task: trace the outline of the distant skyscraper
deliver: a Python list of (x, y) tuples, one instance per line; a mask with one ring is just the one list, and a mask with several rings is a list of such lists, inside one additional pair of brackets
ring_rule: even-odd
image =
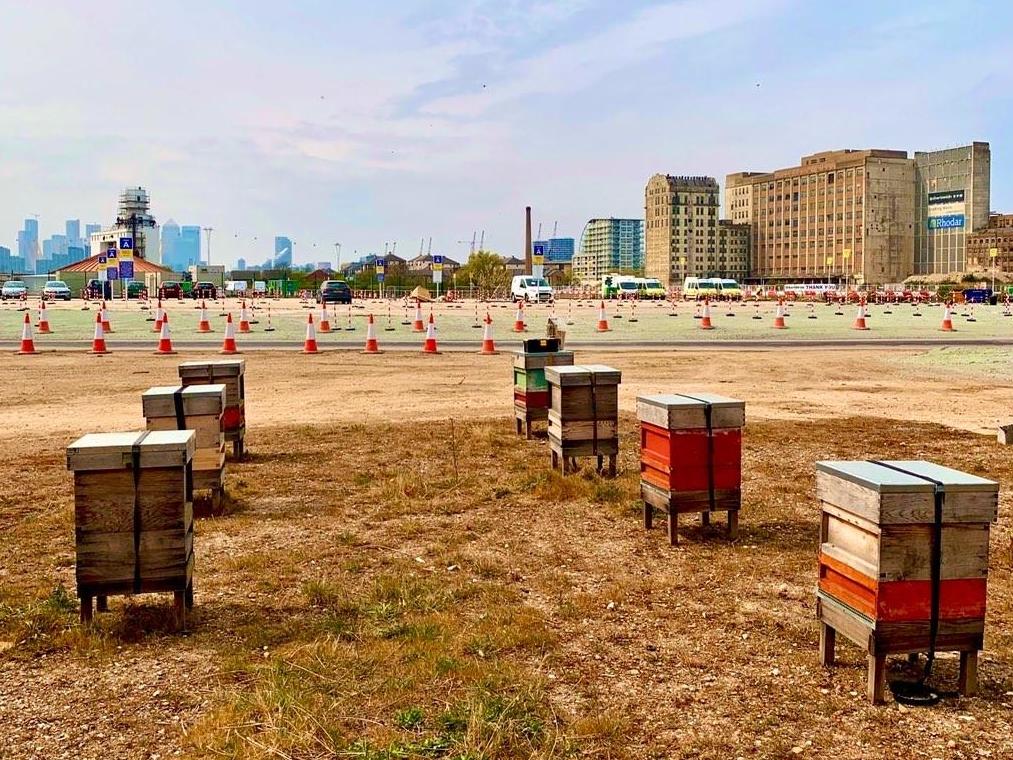
[(291, 268), (293, 260), (292, 242), (289, 238), (282, 236), (275, 236), (274, 259), (273, 266), (278, 269), (283, 268)]
[(85, 227), (85, 238), (89, 240), (93, 233), (97, 233), (101, 231), (101, 224), (87, 224)]
[(180, 239), (180, 227), (173, 219), (169, 219), (161, 229), (161, 244), (162, 264), (174, 271), (181, 271), (177, 260), (179, 255), (178, 251)]
[(25, 219), (24, 229), (18, 232), (18, 255), (24, 260), (29, 271), (35, 271), (35, 262), (40, 254), (39, 245), (39, 228), (37, 219)]
[(247, 264), (245, 258), (239, 257), (236, 264), (237, 271), (246, 271)]
[(69, 245), (77, 245), (80, 240), (80, 231), (81, 229), (80, 220), (67, 220), (65, 224), (65, 232)]
[(181, 265), (181, 270), (201, 262), (201, 226), (185, 225), (180, 228), (180, 235), (178, 253), (177, 258)]
[(572, 262), (573, 272), (585, 282), (596, 282), (602, 275), (623, 270), (628, 272), (642, 270), (644, 251), (643, 238), (644, 222), (640, 219), (597, 218), (588, 221), (582, 236), (580, 251), (574, 254)]

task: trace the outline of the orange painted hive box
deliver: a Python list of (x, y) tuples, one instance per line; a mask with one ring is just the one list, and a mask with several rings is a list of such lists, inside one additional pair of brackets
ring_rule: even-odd
[(997, 518), (998, 483), (925, 461), (835, 461), (817, 463), (817, 495), (821, 502), (821, 541), (819, 559), (818, 605), (824, 618), (826, 610), (869, 629), (882, 647), (914, 650), (927, 646), (934, 612), (933, 587), (938, 582), (937, 632), (941, 646), (948, 637), (960, 641), (983, 636), (986, 602), (990, 524)]
[(742, 429), (745, 423), (745, 405), (743, 401), (706, 393), (691, 394), (667, 394), (637, 397), (637, 409), (641, 427), (641, 489), (646, 501), (664, 501), (664, 506), (679, 512), (696, 512), (716, 510), (737, 510), (741, 503)]

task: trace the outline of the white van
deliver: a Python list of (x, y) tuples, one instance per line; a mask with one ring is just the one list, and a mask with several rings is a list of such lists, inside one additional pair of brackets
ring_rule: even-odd
[(718, 280), (711, 278), (686, 277), (683, 284), (682, 294), (683, 300), (693, 300), (712, 299), (716, 300), (719, 295), (720, 291)]
[(529, 275), (513, 276), (511, 288), (511, 294), (513, 298), (532, 303), (553, 301), (554, 291), (546, 279)]

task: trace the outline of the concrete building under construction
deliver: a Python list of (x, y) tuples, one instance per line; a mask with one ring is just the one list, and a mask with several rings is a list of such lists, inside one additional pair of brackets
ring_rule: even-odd
[(150, 213), (150, 197), (143, 187), (129, 187), (120, 193), (116, 219), (112, 226), (94, 233), (90, 237), (91, 255), (98, 255), (112, 248), (119, 248), (124, 240), (131, 240), (135, 257), (145, 259), (155, 264), (161, 264), (159, 229), (155, 219)]

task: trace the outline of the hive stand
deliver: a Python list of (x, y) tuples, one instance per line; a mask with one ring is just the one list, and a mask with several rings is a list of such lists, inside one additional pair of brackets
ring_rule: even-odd
[(983, 645), (987, 584), (990, 524), (997, 518), (998, 483), (925, 461), (817, 462), (817, 495), (822, 504), (817, 615), (820, 625), (820, 661), (825, 667), (833, 665), (838, 632), (867, 652), (867, 695), (872, 703), (882, 702), (885, 695), (885, 665), (887, 655), (906, 654), (915, 660), (920, 652), (956, 651), (960, 653), (959, 693), (970, 697), (977, 691), (977, 655)]

